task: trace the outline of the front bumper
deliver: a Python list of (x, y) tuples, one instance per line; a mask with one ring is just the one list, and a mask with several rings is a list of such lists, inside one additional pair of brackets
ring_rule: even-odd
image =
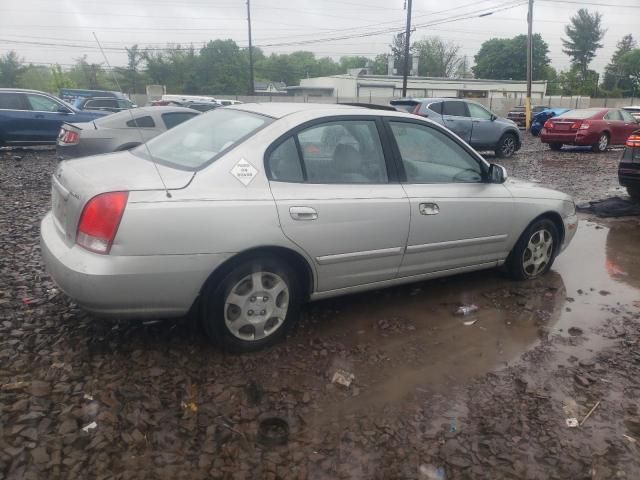
[(563, 218), (564, 230), (564, 238), (559, 253), (565, 250), (572, 240), (577, 230), (578, 226), (578, 218), (576, 214), (573, 214)]
[(181, 316), (188, 312), (209, 275), (232, 254), (122, 256), (102, 255), (90, 252), (75, 244), (71, 247), (64, 243), (50, 211), (41, 222), (41, 252), (46, 268), (58, 286), (84, 309), (101, 316), (124, 318), (161, 318)]

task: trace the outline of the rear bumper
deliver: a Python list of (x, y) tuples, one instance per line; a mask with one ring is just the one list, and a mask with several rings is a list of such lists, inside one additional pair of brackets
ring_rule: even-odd
[(48, 272), (59, 287), (83, 308), (100, 316), (124, 318), (153, 318), (174, 317), (186, 314), (197, 297), (207, 278), (230, 254), (123, 256), (101, 255), (90, 252), (76, 245), (69, 247), (62, 239), (50, 211), (41, 222), (41, 253)]
[(551, 133), (546, 129), (543, 128), (540, 135), (541, 141), (544, 143), (560, 143), (568, 145), (585, 146), (590, 146), (595, 144), (598, 142), (599, 136), (597, 132), (568, 132), (564, 133), (555, 132)]
[(634, 163), (627, 164), (621, 163), (618, 169), (618, 176), (620, 185), (626, 187), (631, 186), (640, 188), (640, 164)]

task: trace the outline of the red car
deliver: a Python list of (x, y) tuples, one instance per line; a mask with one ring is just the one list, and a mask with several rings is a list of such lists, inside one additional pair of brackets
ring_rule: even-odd
[(638, 122), (630, 113), (622, 109), (614, 108), (590, 108), (572, 110), (550, 119), (545, 123), (540, 135), (541, 141), (548, 144), (552, 150), (560, 150), (563, 145), (590, 146), (594, 152), (601, 152), (611, 145), (624, 145), (631, 133), (638, 129)]

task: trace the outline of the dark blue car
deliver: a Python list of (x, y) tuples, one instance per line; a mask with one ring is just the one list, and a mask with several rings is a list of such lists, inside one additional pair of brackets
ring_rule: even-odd
[(533, 136), (538, 136), (546, 121), (550, 118), (557, 116), (570, 110), (565, 108), (548, 108), (538, 113), (533, 117), (533, 121), (530, 130)]
[(88, 122), (106, 115), (111, 112), (82, 112), (61, 100), (46, 93), (32, 90), (0, 88), (0, 146), (13, 146), (55, 144), (63, 122), (69, 123)]

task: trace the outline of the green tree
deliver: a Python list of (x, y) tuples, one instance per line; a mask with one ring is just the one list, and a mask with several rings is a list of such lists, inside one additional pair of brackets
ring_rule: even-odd
[(136, 44), (131, 47), (125, 47), (128, 59), (126, 68), (116, 68), (115, 71), (119, 78), (120, 85), (125, 92), (134, 94), (137, 93), (143, 93), (144, 89), (144, 81), (143, 77), (139, 71), (144, 59), (144, 53), (137, 44)]
[(206, 95), (214, 95), (237, 94), (247, 92), (249, 85), (249, 69), (247, 57), (242, 54), (237, 44), (232, 39), (222, 40), (218, 39), (207, 43), (201, 50), (196, 62), (197, 79), (199, 84), (198, 93)]
[(57, 94), (61, 88), (73, 88), (77, 87), (77, 86), (70, 77), (68, 73), (63, 70), (60, 65), (56, 64), (51, 69), (51, 89), (55, 95)]
[(604, 45), (600, 43), (606, 31), (602, 26), (602, 15), (598, 12), (591, 14), (587, 9), (581, 8), (570, 20), (570, 24), (565, 26), (565, 32), (568, 38), (562, 39), (563, 47), (563, 52), (571, 58), (572, 65), (577, 66), (584, 76), (587, 72), (589, 65), (595, 56), (595, 52)]
[(18, 77), (17, 84), (20, 88), (32, 89), (42, 91), (51, 91), (52, 83), (52, 78), (51, 69), (45, 66), (29, 65), (22, 69)]
[(339, 61), (339, 65), (340, 73), (346, 73), (348, 69), (362, 68), (366, 67), (371, 61), (369, 58), (362, 56), (342, 56)]
[(451, 41), (445, 41), (439, 37), (435, 36), (421, 39), (413, 44), (413, 49), (419, 57), (418, 72), (420, 76), (443, 77), (453, 77), (457, 72), (462, 60), (459, 54), (461, 46)]
[(555, 88), (558, 93), (565, 96), (572, 96), (576, 95), (589, 96), (595, 95), (598, 75), (594, 70), (587, 70), (587, 72), (582, 72), (580, 66), (574, 65), (569, 70), (560, 72), (558, 76)]
[(378, 54), (373, 61), (373, 67), (372, 65), (373, 74), (378, 75), (386, 75), (388, 71), (388, 54)]
[(92, 63), (88, 63), (86, 54), (84, 56), (77, 59), (75, 64), (69, 71), (69, 77), (79, 88), (113, 90), (117, 88), (110, 75), (103, 69), (102, 64)]
[[(480, 49), (474, 58), (475, 64), (472, 68), (475, 78), (526, 80), (526, 50), (527, 39), (526, 35), (519, 35), (510, 39), (500, 39), (496, 38), (483, 42)], [(533, 80), (545, 80), (550, 62), (548, 55), (549, 49), (547, 44), (538, 33), (533, 35), (533, 63), (532, 76)]]
[(18, 83), (18, 79), (23, 69), (22, 64), (23, 60), (19, 58), (15, 51), (10, 51), (0, 57), (0, 87), (17, 87)]
[(624, 92), (625, 95), (631, 95), (640, 89), (640, 48), (635, 48), (621, 56), (619, 61), (624, 75), (630, 80), (630, 89)]
[(619, 84), (621, 88), (629, 88), (631, 84), (629, 78), (625, 78), (622, 66), (620, 63), (621, 58), (627, 53), (633, 50), (636, 46), (636, 42), (631, 34), (626, 34), (617, 44), (617, 48), (611, 58), (610, 62), (605, 68), (604, 76), (602, 85), (605, 90), (612, 91), (618, 89)]
[[(392, 38), (392, 42), (390, 45), (391, 53), (394, 58), (394, 67), (398, 75), (402, 75), (404, 71), (405, 45), (405, 33), (398, 33)], [(415, 51), (412, 45), (409, 50), (409, 56), (411, 57)], [(411, 59), (409, 59), (408, 69), (411, 70)]]

